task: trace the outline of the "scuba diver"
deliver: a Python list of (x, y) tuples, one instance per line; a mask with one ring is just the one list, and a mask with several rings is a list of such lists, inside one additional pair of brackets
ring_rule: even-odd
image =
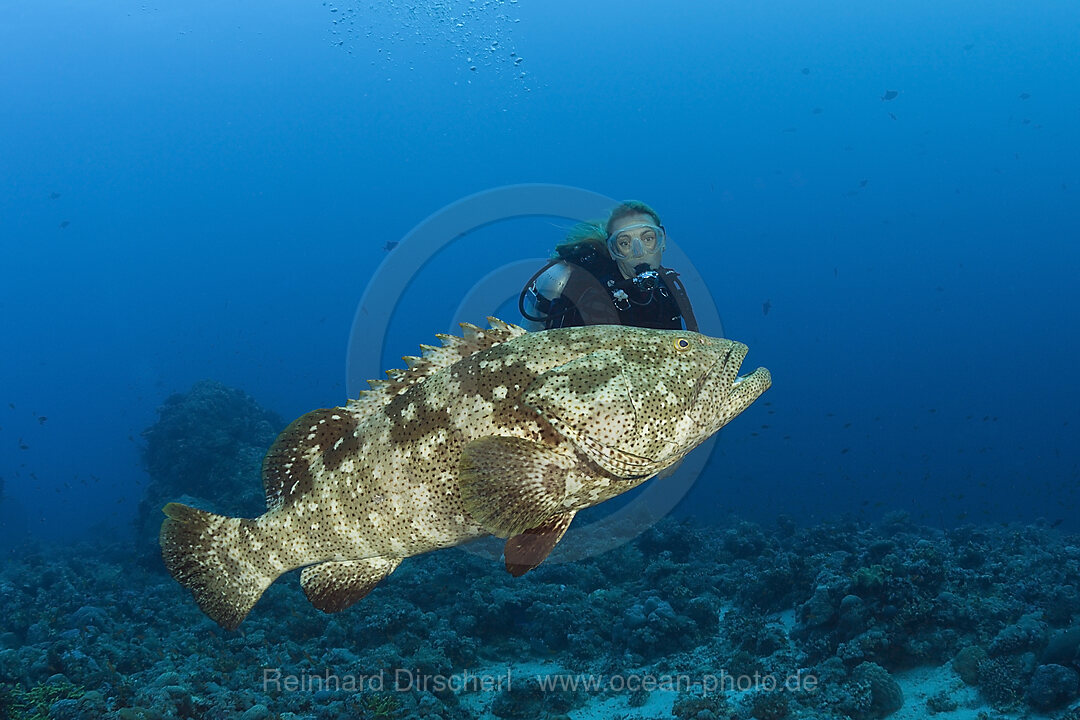
[(546, 329), (604, 324), (632, 325), (645, 328), (698, 330), (697, 322), (678, 272), (660, 265), (666, 243), (666, 234), (657, 212), (640, 201), (627, 201), (617, 205), (606, 220), (579, 224), (571, 230), (566, 240), (557, 246), (552, 259), (529, 279), (519, 296), (519, 310), (524, 318)]

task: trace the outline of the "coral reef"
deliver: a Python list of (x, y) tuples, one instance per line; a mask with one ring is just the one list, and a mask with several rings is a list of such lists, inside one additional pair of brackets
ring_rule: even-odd
[(959, 703), (944, 691), (938, 691), (929, 697), (926, 702), (926, 707), (929, 714), (935, 714), (955, 711), (959, 707)]
[(1076, 697), (1079, 678), (1076, 669), (1055, 664), (1040, 665), (1033, 674), (1026, 696), (1029, 703), (1038, 710), (1045, 711), (1056, 709)]
[[(221, 717), (315, 719), (338, 717), (539, 718), (572, 716), (591, 701), (611, 702), (627, 717), (665, 715), (689, 718), (868, 720), (887, 717), (904, 703), (896, 675), (920, 664), (951, 667), (957, 688), (967, 682), (996, 710), (1059, 711), (1078, 699), (1077, 631), (1080, 609), (1062, 588), (1080, 581), (1080, 554), (1070, 538), (1030, 527), (937, 531), (904, 524), (884, 536), (881, 528), (845, 523), (771, 531), (742, 523), (719, 529), (665, 519), (638, 539), (600, 556), (572, 564), (546, 564), (516, 580), (481, 554), (453, 551), (412, 558), (358, 606), (333, 616), (314, 611), (294, 582), (274, 585), (239, 634), (223, 632), (200, 612), (181, 587), (158, 572), (130, 564), (130, 548), (105, 542), (26, 551), (0, 569), (0, 701), (9, 717), (152, 718)], [(543, 685), (547, 680), (581, 676), (624, 679), (622, 685)], [(686, 678), (697, 686), (627, 685), (630, 677)], [(957, 701), (943, 691), (925, 701), (926, 714), (949, 712)], [(292, 692), (274, 672), (297, 681), (305, 689)]]
[(186, 502), (211, 510), (226, 511), (230, 515), (259, 515), (266, 509), (260, 476), (262, 459), (275, 438), (285, 425), (281, 417), (259, 406), (246, 392), (204, 379), (195, 383), (187, 393), (171, 395), (158, 409), (158, 421), (144, 431), (143, 465), (150, 478), (145, 495), (140, 504), (136, 523), (140, 549), (153, 555), (157, 553), (157, 535), (163, 518), (161, 509), (165, 503), (185, 498)]
[[(130, 546), (105, 539), (62, 547), (29, 546), (0, 568), (0, 717), (127, 720), (235, 717), (245, 720), (320, 720), (334, 718), (563, 718), (602, 702), (609, 717), (747, 720), (872, 720), (889, 717), (904, 705), (904, 672), (929, 666), (949, 675), (952, 686), (907, 701), (928, 715), (951, 712), (969, 697), (984, 703), (987, 718), (1009, 711), (1055, 712), (1080, 720), (1073, 706), (1080, 697), (1080, 542), (1049, 528), (1026, 526), (931, 529), (896, 514), (877, 526), (840, 520), (802, 528), (784, 516), (771, 528), (734, 520), (718, 528), (665, 519), (630, 543), (575, 564), (550, 562), (515, 580), (490, 556), (458, 549), (411, 558), (359, 604), (334, 616), (313, 610), (295, 581), (272, 585), (239, 632), (224, 632), (198, 610), (186, 591), (152, 564), (132, 563)], [(200, 383), (187, 395), (170, 397), (147, 436), (147, 466), (154, 479), (145, 503), (144, 522), (156, 526), (158, 504), (191, 492), (230, 509), (262, 510), (257, 461), (281, 424), (240, 392)]]
[(960, 650), (957, 654), (952, 663), (953, 669), (966, 685), (978, 685), (978, 673), (979, 665), (986, 657), (986, 651), (978, 646), (967, 646)]

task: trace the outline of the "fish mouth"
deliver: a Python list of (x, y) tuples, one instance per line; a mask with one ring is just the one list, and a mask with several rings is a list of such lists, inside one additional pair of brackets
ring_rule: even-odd
[[(715, 387), (713, 393), (702, 390), (703, 396), (712, 394), (712, 401), (719, 405), (711, 405), (718, 414), (705, 422), (714, 432), (750, 406), (755, 400), (771, 386), (771, 375), (766, 368), (758, 368), (751, 372), (740, 375), (742, 364), (749, 351), (749, 347), (742, 343), (732, 341), (730, 346), (724, 351), (713, 365), (701, 378), (701, 385)], [(710, 403), (707, 399), (705, 404), (699, 408), (698, 412), (707, 413)]]
[(720, 338), (712, 342), (731, 343), (717, 348), (717, 358), (712, 365), (700, 378), (686, 415), (690, 425), (679, 453), (681, 457), (726, 425), (747, 408), (771, 385), (771, 378), (766, 368), (759, 368), (750, 373), (740, 374), (740, 368), (750, 349), (744, 344)]
[(734, 390), (746, 377), (737, 375), (750, 348), (744, 344), (733, 341), (727, 350), (717, 363), (719, 378), (722, 387), (727, 387)]
[(740, 375), (739, 373), (749, 349), (745, 344), (735, 342), (719, 362), (721, 369), (722, 376), (730, 390), (729, 394), (734, 398), (736, 394), (748, 396), (747, 406), (771, 386), (771, 376), (767, 368), (758, 368), (751, 372)]
[(735, 390), (738, 386), (744, 382), (749, 381), (753, 384), (763, 385), (761, 392), (767, 389), (771, 386), (771, 374), (765, 367), (759, 367), (752, 372), (745, 375), (737, 376), (732, 385), (732, 390)]
[(759, 367), (752, 372), (737, 376), (733, 382), (728, 396), (729, 402), (735, 409), (735, 414), (742, 412), (767, 390), (771, 387), (771, 373), (765, 367)]

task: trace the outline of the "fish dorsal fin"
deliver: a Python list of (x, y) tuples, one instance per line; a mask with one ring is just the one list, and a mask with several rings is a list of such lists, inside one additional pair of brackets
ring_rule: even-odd
[(477, 352), (488, 349), (498, 344), (527, 333), (526, 329), (489, 316), (490, 328), (484, 329), (470, 323), (461, 323), (462, 336), (439, 334), (435, 336), (441, 341), (442, 346), (421, 345), (422, 353), (419, 357), (407, 356), (403, 358), (408, 368), (387, 370), (388, 380), (369, 380), (370, 390), (362, 391), (357, 399), (349, 401), (347, 408), (362, 419), (379, 410), (395, 397), (439, 371)]

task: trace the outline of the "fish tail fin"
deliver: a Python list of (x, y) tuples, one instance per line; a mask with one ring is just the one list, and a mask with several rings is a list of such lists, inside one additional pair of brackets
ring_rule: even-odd
[(168, 503), (163, 509), (166, 516), (160, 530), (159, 537), (164, 563), (171, 576), (189, 590), (202, 610), (212, 619), (227, 630), (234, 630), (242, 621), (265, 590), (286, 568), (277, 569), (268, 561), (266, 552), (258, 552), (264, 544), (255, 520), (225, 517), (177, 503)]

